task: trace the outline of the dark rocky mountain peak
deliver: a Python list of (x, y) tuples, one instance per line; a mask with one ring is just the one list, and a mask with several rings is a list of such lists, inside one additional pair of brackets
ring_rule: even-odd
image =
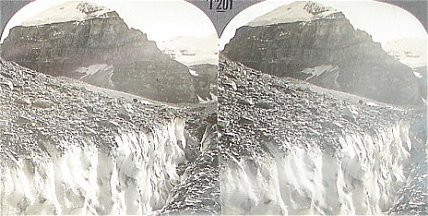
[(410, 68), (395, 59), (382, 49), (380, 43), (374, 42), (371, 36), (366, 32), (354, 28), (344, 14), (333, 9), (328, 10), (321, 5), (309, 2), (297, 2), (278, 8), (258, 18), (237, 30), (235, 35), (224, 48), (223, 54), (232, 60), (240, 62), (249, 67), (280, 77), (291, 77), (307, 81), (320, 86), (342, 91), (388, 103), (399, 104), (416, 104), (421, 102), (421, 95), (418, 89), (417, 79)]
[(197, 100), (192, 82), (192, 78), (186, 66), (172, 59), (161, 51), (154, 41), (148, 40), (147, 35), (139, 30), (129, 28), (125, 22), (116, 12), (104, 7), (84, 2), (67, 2), (45, 11), (21, 26), (17, 26), (11, 29), (9, 34), (1, 46), (2, 56), (5, 60), (13, 61), (21, 65), (40, 72), (55, 76), (64, 76), (82, 80), (94, 85), (126, 92), (156, 100), (175, 103), (180, 102), (196, 102)]

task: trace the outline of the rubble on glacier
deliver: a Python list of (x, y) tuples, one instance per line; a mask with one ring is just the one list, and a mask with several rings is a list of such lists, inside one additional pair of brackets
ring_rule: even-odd
[[(307, 147), (306, 136), (326, 148), (328, 144), (323, 140), (331, 140), (332, 143), (337, 142), (338, 137), (348, 132), (360, 132), (373, 130), (379, 127), (384, 127), (397, 120), (410, 120), (418, 116), (406, 115), (410, 112), (400, 108), (389, 108), (371, 100), (352, 95), (352, 100), (340, 100), (337, 95), (344, 97), (351, 96), (347, 94), (325, 90), (326, 93), (317, 93), (318, 88), (304, 82), (292, 79), (283, 79), (274, 77), (249, 68), (235, 62), (223, 59), (220, 65), (220, 77), (219, 81), (222, 85), (219, 89), (223, 96), (219, 98), (221, 115), (219, 115), (219, 121), (228, 124), (227, 128), (221, 128), (222, 135), (233, 141), (241, 141), (248, 138), (250, 143), (256, 143), (255, 140), (269, 140), (280, 145), (291, 143), (296, 146)], [(251, 123), (243, 124), (241, 118), (252, 118)], [(238, 147), (245, 151), (250, 151), (245, 147)], [(377, 105), (366, 105), (365, 103), (379, 104)]]
[[(200, 149), (202, 136), (211, 136), (211, 146), (215, 146), (215, 131), (211, 130), (209, 135), (205, 134), (206, 128), (215, 127), (216, 121), (216, 103), (176, 105), (154, 102), (141, 97), (96, 87), (77, 81), (56, 78), (36, 72), (13, 63), (0, 59), (0, 82), (4, 83), (0, 89), (0, 157), (2, 182), (0, 186), (2, 214), (73, 214), (79, 212), (85, 214), (129, 214), (159, 212), (163, 209), (178, 212), (185, 211), (192, 212), (203, 211), (213, 213), (219, 212), (216, 165), (213, 161), (217, 151), (211, 147), (201, 155)], [(60, 177), (68, 172), (72, 175), (80, 173), (84, 176)], [(146, 182), (151, 182), (153, 188), (142, 190)], [(131, 202), (127, 200), (133, 197), (136, 192), (141, 197)], [(210, 202), (200, 205), (198, 199), (210, 199)], [(181, 205), (173, 205), (165, 201), (177, 203), (177, 199), (182, 199)], [(32, 189), (26, 190), (22, 184), (33, 185)], [(26, 172), (27, 177), (12, 178)], [(112, 188), (105, 186), (104, 181), (109, 181)], [(49, 187), (56, 187), (51, 195)], [(146, 171), (138, 166), (148, 166)], [(51, 165), (57, 174), (51, 173)], [(97, 179), (98, 183), (92, 182), (92, 178)], [(63, 193), (58, 188), (64, 186)], [(188, 159), (182, 160), (180, 154)], [(27, 168), (34, 171), (27, 173)], [(211, 164), (208, 171), (206, 165)], [(80, 191), (77, 196), (74, 191)], [(99, 189), (100, 197), (96, 194)], [(16, 197), (17, 201), (9, 198)]]
[[(222, 209), (224, 214), (372, 214), (387, 213), (393, 204), (396, 190), (410, 180), (402, 176), (411, 168), (410, 151), (419, 145), (410, 142), (409, 136), (414, 136), (408, 130), (410, 122), (423, 118), (426, 108), (418, 106), (392, 106), (361, 97), (322, 88), (290, 78), (280, 78), (265, 74), (223, 57), (219, 66), (219, 122), (221, 166), (220, 177), (221, 181)], [(372, 181), (378, 181), (378, 188), (370, 186)], [(420, 145), (426, 147), (426, 141)]]

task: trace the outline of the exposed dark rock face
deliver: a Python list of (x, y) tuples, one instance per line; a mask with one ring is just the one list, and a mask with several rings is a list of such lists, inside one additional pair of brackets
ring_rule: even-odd
[(427, 66), (422, 66), (424, 67), (419, 67), (412, 69), (417, 73), (421, 75), (421, 76), (418, 80), (419, 88), (421, 95), (424, 99), (427, 99), (428, 85), (427, 74), (428, 76), (427, 70)]
[(198, 65), (194, 65), (189, 68), (193, 70), (197, 73), (197, 76), (193, 76), (193, 84), (195, 88), (196, 94), (202, 98), (200, 99), (213, 99), (211, 95), (209, 94), (211, 93), (215, 95), (217, 94), (217, 78), (218, 68), (216, 65), (206, 64), (202, 64)]
[[(192, 79), (187, 67), (173, 60), (159, 50), (154, 42), (147, 39), (147, 35), (140, 31), (129, 28), (116, 12), (111, 11), (99, 16), (93, 17), (80, 21), (70, 21), (32, 26), (18, 26), (12, 29), (2, 45), (2, 58), (13, 61), (21, 65), (50, 75), (80, 78), (86, 75), (83, 80), (92, 84), (143, 96), (152, 99), (169, 102), (195, 102), (196, 98), (192, 84)], [(84, 73), (84, 69), (97, 64), (109, 66), (108, 70), (101, 70), (94, 74)]]
[[(305, 80), (321, 86), (331, 88), (374, 99), (379, 101), (397, 104), (416, 104), (420, 102), (420, 96), (417, 86), (417, 81), (410, 68), (394, 59), (383, 50), (380, 44), (373, 41), (370, 35), (363, 31), (354, 29), (348, 19), (340, 12), (336, 12), (325, 17), (308, 21), (300, 21), (259, 26), (245, 26), (238, 29), (235, 36), (225, 48), (223, 54), (233, 60), (241, 62), (245, 65), (263, 72), (281, 77), (292, 77)], [(311, 75), (302, 71), (307, 68), (313, 68), (322, 65), (330, 65), (338, 68), (333, 75), (327, 72), (321, 74), (315, 80)]]

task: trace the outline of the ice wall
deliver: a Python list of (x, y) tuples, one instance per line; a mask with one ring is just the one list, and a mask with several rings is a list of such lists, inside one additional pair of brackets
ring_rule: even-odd
[[(46, 156), (33, 156), (26, 158), (21, 158), (10, 155), (10, 160), (1, 160), (0, 209), (0, 215), (23, 214), (147, 214), (163, 207), (167, 201), (171, 188), (179, 182), (179, 176), (176, 172), (176, 166), (185, 160), (183, 149), (185, 145), (184, 134), (184, 120), (176, 119), (166, 125), (154, 127), (146, 132), (136, 131), (123, 131), (115, 137), (116, 149), (108, 150), (102, 146), (97, 146), (88, 139), (82, 139), (80, 145), (68, 148), (65, 152), (60, 152), (51, 146), (59, 143), (45, 144)], [(60, 145), (69, 145), (65, 139)]]
[(272, 144), (268, 145), (263, 150), (266, 154), (257, 158), (252, 157), (232, 158), (223, 162), (224, 168), (220, 171), (222, 208), (224, 214), (327, 214), (376, 214), (387, 213), (392, 206), (397, 192), (406, 182), (404, 171), (410, 156), (411, 145), (409, 137), (409, 124), (401, 120), (394, 125), (367, 132), (350, 132), (339, 139), (339, 143), (331, 143), (332, 148), (321, 149), (317, 143), (308, 143), (308, 149), (291, 148), (287, 153)]

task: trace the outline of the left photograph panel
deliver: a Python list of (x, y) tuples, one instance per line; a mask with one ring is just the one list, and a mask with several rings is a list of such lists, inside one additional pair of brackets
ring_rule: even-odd
[[(219, 199), (217, 148), (217, 94), (218, 36), (209, 18), (196, 7), (183, 0), (149, 1), (63, 1), (36, 0), (27, 4), (10, 18), (2, 31), (0, 53), (0, 214), (160, 214), (164, 213), (197, 214), (215, 214), (220, 212)], [(13, 1), (9, 1), (7, 5), (13, 7)]]

